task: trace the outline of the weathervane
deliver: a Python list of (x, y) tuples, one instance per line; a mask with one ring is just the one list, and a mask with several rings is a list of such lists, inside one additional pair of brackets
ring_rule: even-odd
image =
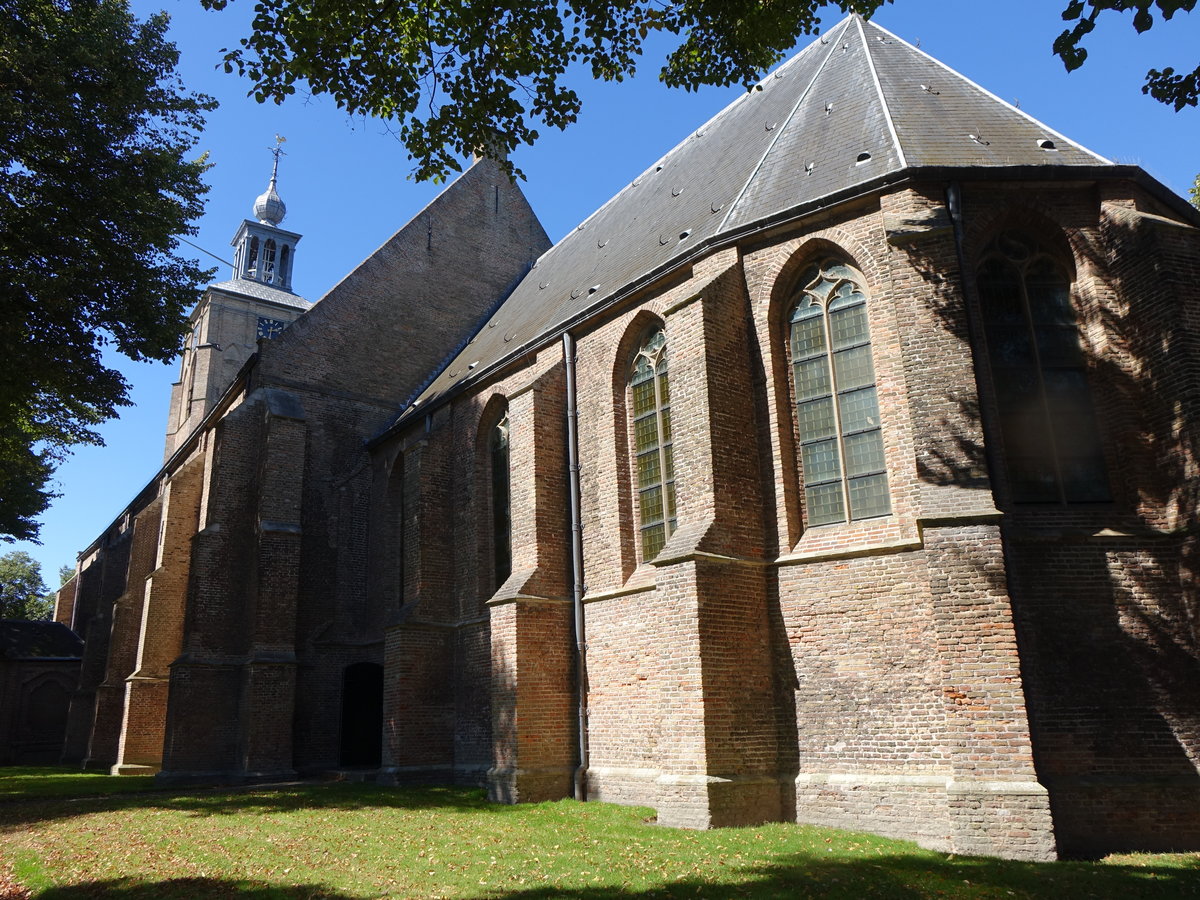
[(274, 158), (273, 169), (271, 179), (272, 184), (277, 180), (277, 172), (280, 156), (287, 155), (282, 149), (282, 144), (286, 142), (286, 138), (276, 133), (275, 138), (275, 146), (269, 149)]

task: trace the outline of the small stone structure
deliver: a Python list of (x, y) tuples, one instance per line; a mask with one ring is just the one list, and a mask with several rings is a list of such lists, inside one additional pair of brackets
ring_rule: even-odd
[(65, 734), (70, 697), (78, 681), (83, 642), (67, 627), (57, 622), (14, 620), (0, 620), (0, 765), (29, 765), (58, 763)]

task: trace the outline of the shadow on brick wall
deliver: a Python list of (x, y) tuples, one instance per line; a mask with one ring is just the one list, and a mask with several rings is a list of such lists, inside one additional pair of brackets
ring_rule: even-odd
[[(991, 472), (1003, 518), (1008, 592), (1012, 602), (1038, 776), (1049, 790), (1060, 850), (1069, 855), (1095, 855), (1120, 849), (1196, 849), (1200, 844), (1200, 542), (1200, 325), (1188, 318), (1200, 297), (1194, 274), (1199, 245), (1186, 229), (1117, 205), (1107, 208), (1100, 227), (1073, 230), (1070, 250), (1077, 262), (1078, 324), (1111, 483), (1112, 503), (1035, 506), (1007, 502), (1002, 471), (979, 436), (998, 433), (983, 347), (976, 346), (982, 404), (969, 389), (947, 390), (943, 405), (958, 412), (957, 424), (932, 440), (932, 453), (920, 463), (920, 477), (930, 484), (978, 487), (982, 473)], [(935, 315), (947, 333), (963, 343), (979, 342), (979, 308), (970, 284), (965, 305), (958, 288), (931, 284)], [(933, 264), (912, 247), (909, 256), (918, 271), (932, 272)], [(1021, 221), (1036, 231), (1041, 217), (1031, 210)]]

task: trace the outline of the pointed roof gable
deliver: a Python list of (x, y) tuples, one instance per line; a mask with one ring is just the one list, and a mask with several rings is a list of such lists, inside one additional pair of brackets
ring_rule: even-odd
[(552, 337), (578, 320), (711, 247), (834, 197), (877, 185), (908, 170), (925, 167), (1113, 166), (1109, 161), (1071, 141), (878, 26), (851, 15), (793, 57), (685, 139), (541, 257), (530, 272), (457, 358), (438, 374), (400, 417), (424, 410), (438, 398)]

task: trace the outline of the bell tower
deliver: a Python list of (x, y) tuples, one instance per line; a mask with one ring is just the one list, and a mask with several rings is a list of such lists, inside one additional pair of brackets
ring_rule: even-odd
[(209, 286), (191, 314), (181, 359), (179, 379), (173, 386), (163, 459), (167, 459), (181, 446), (227, 390), (243, 364), (258, 349), (258, 341), (275, 337), (313, 305), (292, 290), (296, 247), (302, 235), (280, 228), (287, 210), (277, 188), (283, 137), (276, 135), (269, 186), (253, 203), (253, 219), (244, 219), (230, 243), (235, 249), (232, 279)]
[(292, 269), (295, 247), (300, 238), (298, 234), (278, 228), (286, 215), (286, 206), (277, 192), (279, 157), (284, 155), (281, 146), (283, 139), (277, 136), (277, 144), (271, 151), (274, 157), (271, 177), (267, 190), (256, 199), (253, 209), (255, 220), (245, 219), (231, 242), (235, 249), (234, 278), (273, 286), (285, 291), (291, 291)]

